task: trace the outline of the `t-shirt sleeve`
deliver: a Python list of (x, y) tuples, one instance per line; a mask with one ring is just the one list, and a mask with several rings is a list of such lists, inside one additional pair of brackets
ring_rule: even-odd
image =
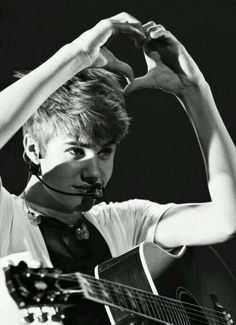
[(13, 210), (11, 196), (9, 192), (2, 186), (2, 181), (0, 176), (0, 256), (3, 256), (5, 253), (5, 248), (9, 240), (11, 228), (12, 227), (13, 215)]
[(173, 204), (160, 204), (145, 200), (134, 199), (119, 203), (111, 203), (107, 205), (101, 205), (94, 209), (93, 220), (97, 227), (103, 234), (110, 247), (113, 257), (130, 249), (144, 241), (154, 242), (154, 235), (156, 227), (159, 221), (164, 214)]
[(122, 223), (127, 231), (128, 236), (132, 237), (133, 244), (138, 244), (144, 241), (154, 242), (154, 236), (156, 227), (159, 221), (164, 214), (173, 204), (160, 204), (146, 200), (130, 200), (122, 203), (114, 204), (113, 208), (114, 208), (119, 216), (119, 218)]

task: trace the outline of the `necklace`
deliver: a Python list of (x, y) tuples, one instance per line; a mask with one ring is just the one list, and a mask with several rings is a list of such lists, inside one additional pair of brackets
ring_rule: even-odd
[[(78, 221), (71, 225), (69, 226), (73, 228), (74, 236), (75, 234), (76, 239), (81, 240), (88, 240), (90, 236), (89, 230), (87, 224), (86, 226), (85, 220), (86, 220), (83, 214), (82, 213)], [(37, 226), (42, 222), (42, 216), (31, 211), (25, 196), (25, 192), (23, 192), (23, 197), (27, 211), (27, 215), (32, 225)], [(53, 218), (54, 220), (58, 220), (58, 218), (52, 217), (46, 217), (49, 218)], [(64, 221), (59, 220), (62, 222)]]
[(89, 230), (87, 225), (85, 223), (85, 219), (83, 215), (82, 216), (79, 221), (75, 223), (73, 227), (74, 229), (75, 237), (79, 240), (88, 240), (90, 236)]
[(38, 213), (38, 215), (30, 210), (28, 203), (25, 196), (25, 192), (24, 191), (22, 195), (25, 203), (25, 204), (27, 211), (27, 215), (29, 220), (32, 225), (37, 226), (41, 223), (41, 217)]

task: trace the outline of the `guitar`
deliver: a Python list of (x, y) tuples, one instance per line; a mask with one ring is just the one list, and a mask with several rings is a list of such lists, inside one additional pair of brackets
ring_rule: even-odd
[[(47, 324), (58, 324), (64, 320), (55, 313), (50, 315), (50, 308), (64, 307), (75, 303), (81, 295), (88, 299), (105, 305), (111, 324), (157, 324), (190, 325), (231, 325), (236, 318), (236, 300), (235, 279), (223, 261), (211, 247), (189, 248), (182, 257), (171, 254), (154, 244), (143, 241), (141, 245), (118, 257), (107, 261), (96, 267), (96, 278), (81, 273), (65, 274), (52, 269), (38, 268), (28, 268), (26, 264), (22, 262), (16, 266), (10, 265), (4, 269), (7, 286), (11, 296), (15, 301), (19, 308), (29, 312), (25, 314), (25, 320), (33, 324), (45, 322)], [(35, 308), (39, 311), (36, 315), (31, 310)]]

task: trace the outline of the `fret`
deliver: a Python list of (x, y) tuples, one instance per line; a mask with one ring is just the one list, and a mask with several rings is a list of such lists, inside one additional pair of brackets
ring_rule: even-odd
[(191, 325), (191, 324), (188, 317), (186, 312), (185, 311), (181, 302), (179, 304), (180, 308), (180, 312), (179, 313), (182, 323), (182, 324), (187, 325)]
[(163, 320), (168, 323), (171, 323), (172, 321), (172, 319), (170, 317), (169, 311), (167, 310), (165, 302), (160, 298), (162, 297), (158, 296), (156, 298), (157, 303), (162, 315), (163, 315), (162, 320)]
[(132, 292), (132, 290), (128, 289), (125, 290), (127, 300), (127, 304), (128, 304), (130, 310), (138, 312), (139, 311), (138, 308), (137, 303), (135, 299), (135, 295)]
[(170, 315), (172, 318), (172, 322), (173, 320), (174, 324), (181, 325), (183, 325), (181, 321), (179, 321), (179, 307), (177, 303), (178, 302), (172, 301), (170, 300), (168, 304), (167, 302), (167, 307), (171, 313)]
[(149, 299), (148, 304), (149, 302), (151, 316), (156, 319), (158, 318), (161, 319), (159, 314), (155, 303), (153, 303), (153, 299)]
[(186, 313), (182, 305), (181, 301), (179, 301), (167, 298), (161, 296), (157, 296), (157, 304), (163, 312), (164, 317), (162, 319), (167, 322), (172, 323), (179, 325), (184, 325), (182, 324), (190, 325), (190, 323)]
[(182, 308), (181, 308), (182, 306), (181, 305), (177, 305), (176, 317), (177, 319), (177, 324), (184, 324), (182, 325), (186, 324), (185, 321), (184, 316), (182, 312)]
[[(179, 324), (188, 325), (190, 325), (191, 324), (187, 315), (187, 314), (184, 309), (181, 301), (177, 301), (177, 300), (174, 302), (176, 307), (176, 312), (175, 312), (179, 320)], [(170, 308), (172, 308), (171, 305)]]
[(93, 287), (93, 296), (99, 300), (103, 301), (104, 302), (109, 301), (110, 296), (109, 295), (106, 291), (104, 287), (101, 283), (97, 284), (96, 287)]
[(86, 297), (100, 301), (105, 302), (109, 302), (111, 298), (109, 293), (105, 286), (100, 282), (93, 278), (88, 277), (90, 276), (85, 276), (81, 274), (78, 273), (77, 276), (79, 280), (84, 293)]
[(128, 308), (127, 302), (125, 298), (122, 286), (118, 285), (117, 287), (119, 294), (118, 296), (120, 304), (119, 302), (119, 304), (121, 307)]
[(171, 304), (171, 308), (169, 308), (169, 313), (171, 320), (172, 318), (172, 323), (178, 325), (183, 325), (183, 324), (179, 322), (178, 317), (178, 310), (174, 304)]
[(156, 296), (155, 301), (155, 305), (157, 306), (158, 310), (158, 312), (161, 316), (159, 319), (171, 324), (174, 324), (179, 325), (177, 324), (184, 325), (180, 322), (179, 324), (176, 319), (175, 310), (173, 310), (173, 307), (171, 303), (168, 299), (163, 299), (163, 297), (161, 296)]
[(160, 300), (159, 297), (160, 296), (155, 296), (155, 298), (153, 300), (153, 304), (156, 311), (155, 318), (157, 318), (161, 320), (165, 321), (165, 318), (161, 308), (160, 303), (158, 300)]
[(155, 301), (155, 295), (147, 292), (141, 291), (137, 289), (133, 288), (129, 289), (130, 296), (131, 294), (134, 302), (135, 300), (135, 304), (136, 308), (132, 310), (138, 311), (140, 313), (153, 318), (156, 319), (164, 320), (158, 309), (158, 307)]
[(139, 295), (137, 298), (138, 304), (140, 307), (139, 307), (142, 313), (142, 314), (150, 316), (148, 307), (145, 301), (142, 297), (142, 296)]
[(118, 286), (114, 285), (112, 287), (111, 285), (110, 291), (110, 295), (112, 299), (112, 303), (115, 305), (119, 306), (121, 305), (120, 298), (120, 292), (117, 287)]
[(147, 311), (146, 315), (151, 316), (152, 316), (150, 306), (148, 299), (144, 296), (144, 299), (143, 300), (146, 306), (147, 310)]
[[(141, 309), (140, 309), (138, 297), (137, 293), (133, 294), (132, 293), (134, 304), (135, 302), (135, 311), (141, 313), (142, 313)], [(135, 291), (135, 289), (132, 289), (132, 291)]]
[(98, 282), (99, 287), (100, 291), (100, 294), (102, 298), (106, 301), (111, 301), (110, 293), (109, 292), (105, 287), (103, 284), (104, 283)]
[(98, 280), (88, 276), (78, 275), (78, 277), (82, 287), (85, 291), (85, 296), (108, 304), (112, 304), (118, 307), (124, 308), (142, 315), (158, 319), (167, 323), (178, 325), (190, 325), (189, 321), (181, 302), (176, 300), (171, 299), (160, 296), (134, 288), (129, 288), (124, 285), (118, 284), (105, 280)]

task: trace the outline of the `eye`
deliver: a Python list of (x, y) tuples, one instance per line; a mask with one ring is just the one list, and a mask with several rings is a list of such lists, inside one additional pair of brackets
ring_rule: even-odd
[(85, 154), (84, 149), (79, 147), (73, 147), (66, 150), (66, 152), (67, 152), (74, 157), (78, 159), (81, 158), (83, 158)]
[(98, 155), (100, 159), (105, 160), (109, 158), (112, 154), (114, 150), (112, 147), (107, 147), (103, 148), (103, 149), (99, 151)]

